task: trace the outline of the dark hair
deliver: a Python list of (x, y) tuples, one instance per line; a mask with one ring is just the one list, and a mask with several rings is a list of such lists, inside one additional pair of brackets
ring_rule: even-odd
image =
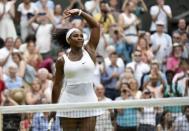
[[(160, 123), (163, 129), (165, 128), (165, 117), (167, 113), (171, 113), (170, 112), (166, 110), (164, 111), (163, 112), (160, 118)], [(174, 122), (170, 121), (168, 124), (168, 129), (170, 129), (171, 128), (173, 124), (172, 123)]]
[(53, 32), (52, 37), (53, 41), (55, 41), (55, 43), (56, 43), (65, 49), (67, 49), (71, 46), (67, 43), (66, 38), (66, 33), (67, 33), (69, 29), (57, 29)]
[(130, 90), (130, 84), (126, 82), (122, 82), (120, 85), (120, 91), (122, 86), (123, 85), (127, 85)]
[(27, 36), (25, 40), (26, 43), (33, 42), (35, 43), (36, 42), (36, 38), (35, 35), (31, 35), (31, 34)]

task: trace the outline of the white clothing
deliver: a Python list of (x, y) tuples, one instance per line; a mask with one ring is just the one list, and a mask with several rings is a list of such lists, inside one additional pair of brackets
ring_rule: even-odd
[(129, 44), (136, 44), (138, 40), (137, 33), (136, 25), (134, 24), (131, 25), (129, 24), (134, 23), (137, 21), (137, 18), (135, 14), (131, 13), (130, 16), (130, 17), (125, 14), (126, 13), (121, 13), (121, 15), (124, 19), (124, 21), (125, 23), (130, 25), (128, 28), (124, 30), (124, 33)]
[(27, 9), (24, 7), (24, 3), (19, 4), (17, 11), (21, 13), (20, 25), (21, 29), (21, 36), (22, 40), (25, 40), (27, 36), (28, 36), (31, 31), (31, 30), (28, 25), (28, 20), (29, 20), (27, 15), (29, 14), (27, 13), (30, 13), (34, 15), (37, 13), (37, 9), (34, 3), (32, 2), (30, 3), (30, 7), (31, 8)]
[(141, 111), (140, 118), (140, 124), (147, 124), (155, 126), (156, 124), (156, 113), (153, 107), (144, 107), (144, 109), (142, 113)]
[[(121, 72), (124, 72), (125, 66), (122, 58), (118, 58), (116, 62), (117, 66), (120, 68)], [(108, 57), (107, 56), (104, 60), (106, 68), (110, 66), (111, 64), (110, 58)]]
[[(6, 40), (7, 37), (11, 37), (15, 40), (17, 37), (16, 31), (13, 20), (11, 17), (11, 15), (7, 12), (13, 12), (14, 8), (13, 7), (14, 5), (12, 1), (8, 2), (7, 1), (5, 5), (0, 2), (0, 14), (4, 13), (3, 12), (5, 13), (0, 21), (0, 37), (4, 40)], [(5, 7), (5, 12), (4, 10)]]
[[(153, 16), (157, 16), (158, 12), (159, 14), (156, 21), (162, 21), (164, 24), (165, 30), (167, 33), (168, 27), (168, 22), (167, 18), (168, 20), (166, 13), (161, 9), (160, 9), (158, 5), (155, 5), (151, 7), (150, 10), (150, 15)], [(171, 9), (169, 5), (164, 5), (163, 8), (168, 14), (172, 14)], [(156, 23), (152, 21), (150, 29), (150, 31), (156, 31)], [(159, 12), (160, 10), (160, 14)]]
[(189, 123), (186, 117), (186, 115), (183, 115), (183, 116), (176, 118), (175, 123), (174, 122), (175, 127), (174, 131), (188, 131), (189, 129)]
[(53, 26), (52, 24), (39, 24), (41, 25), (34, 23), (33, 22), (32, 26), (36, 31), (37, 29), (36, 36), (36, 45), (39, 50), (40, 53), (46, 53), (50, 51), (51, 49), (51, 33)]
[[(89, 102), (98, 102), (97, 95), (96, 97), (95, 91), (93, 85), (93, 81), (95, 65), (88, 53), (84, 48), (83, 51), (83, 55), (81, 59), (77, 61), (72, 61), (65, 55), (63, 55), (64, 61), (65, 61), (64, 66), (64, 85), (63, 85), (59, 99), (58, 103), (77, 103), (84, 102), (82, 103)], [(59, 117), (78, 118), (86, 117), (95, 116), (101, 115), (103, 112), (99, 110), (95, 109), (94, 109), (73, 110), (75, 109), (63, 112), (58, 112), (57, 115)]]
[(44, 95), (46, 96), (47, 100), (47, 102), (51, 102), (52, 98), (52, 94), (53, 82), (50, 80), (48, 80), (48, 85), (47, 85), (45, 90), (44, 91)]
[(172, 41), (171, 37), (167, 34), (164, 33), (160, 35), (157, 33), (153, 33), (155, 34), (151, 35), (151, 39), (152, 47), (153, 50), (158, 48), (159, 45), (160, 47), (156, 54), (154, 54), (155, 60), (156, 58), (161, 65), (163, 61), (164, 60), (171, 54), (172, 50)]
[[(99, 116), (97, 116), (96, 123), (95, 131), (113, 131), (113, 125), (112, 127), (111, 117), (110, 110), (105, 110), (105, 113)], [(111, 102), (113, 101), (109, 98), (105, 97), (104, 99), (99, 102)]]
[(141, 79), (143, 75), (144, 74), (150, 71), (150, 69), (149, 65), (143, 62), (137, 63), (134, 61), (129, 63), (125, 66), (128, 67), (133, 68), (131, 69), (135, 72), (134, 73), (135, 78), (137, 81), (140, 88), (141, 83)]
[[(9, 54), (9, 50), (5, 47), (4, 47), (0, 49), (0, 61), (3, 61), (7, 58)], [(6, 73), (7, 72), (10, 65), (15, 64), (15, 63), (12, 58), (12, 55), (10, 55), (6, 63), (3, 67), (3, 72)], [(13, 52), (18, 52), (18, 50), (17, 49), (13, 49)]]
[(98, 13), (100, 13), (100, 8), (98, 3), (94, 0), (89, 0), (91, 1), (86, 1), (84, 5), (86, 10), (92, 14), (94, 16)]

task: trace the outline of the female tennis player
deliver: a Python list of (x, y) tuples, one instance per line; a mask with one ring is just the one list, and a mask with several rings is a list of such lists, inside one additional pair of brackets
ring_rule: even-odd
[[(98, 23), (88, 14), (78, 9), (72, 9), (70, 10), (65, 10), (64, 13), (66, 17), (71, 17), (77, 15), (82, 16), (87, 22), (91, 29), (91, 34), (88, 43), (84, 46), (83, 32), (77, 28), (73, 28), (68, 31), (66, 35), (66, 40), (70, 45), (70, 51), (66, 54), (59, 58), (56, 63), (56, 68), (55, 79), (52, 94), (52, 103), (67, 103), (90, 102), (98, 102), (97, 97), (94, 90), (93, 83), (93, 74), (95, 67), (95, 51), (97, 47), (99, 41), (100, 33), (100, 27)], [(96, 122), (96, 116), (100, 115), (104, 112), (95, 110), (83, 109), (85, 110), (75, 111), (70, 110), (65, 112), (56, 112), (56, 116), (60, 118), (62, 127), (64, 131), (73, 131), (77, 130), (82, 131), (94, 131)], [(55, 117), (55, 113), (51, 113), (50, 119), (51, 118)]]

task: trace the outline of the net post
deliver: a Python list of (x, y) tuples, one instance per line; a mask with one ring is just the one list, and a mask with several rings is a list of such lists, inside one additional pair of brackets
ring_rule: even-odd
[(0, 113), (0, 131), (3, 131), (3, 115), (4, 114)]

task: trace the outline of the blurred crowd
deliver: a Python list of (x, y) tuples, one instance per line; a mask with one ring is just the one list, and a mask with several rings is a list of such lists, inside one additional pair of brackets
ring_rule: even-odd
[[(68, 0), (69, 4), (65, 9), (79, 8), (91, 14), (101, 25), (101, 33), (99, 42), (96, 53), (96, 68), (94, 72), (94, 85), (99, 101), (118, 101), (140, 99), (149, 99), (169, 97), (184, 97), (189, 96), (189, 27), (184, 17), (178, 20), (177, 29), (169, 32), (167, 31), (173, 17), (171, 7), (165, 4), (165, 0), (156, 0), (156, 4), (148, 8), (143, 0), (89, 0), (85, 1), (77, 0)], [(56, 3), (52, 0), (22, 0), (20, 4), (15, 0), (0, 0), (0, 96), (0, 102), (2, 106), (45, 104), (51, 103), (51, 95), (53, 83), (53, 76), (55, 72), (55, 65), (56, 59), (69, 51), (69, 46), (63, 38), (67, 30), (73, 27), (79, 28), (83, 31), (84, 39), (84, 44), (86, 44), (90, 36), (90, 30), (85, 20), (78, 16), (71, 18), (64, 18), (62, 3)], [(103, 116), (97, 118), (97, 130), (113, 130), (114, 126), (118, 130), (127, 130), (132, 131), (138, 129), (141, 131), (168, 131), (188, 131), (189, 127), (189, 107), (183, 108), (175, 105), (175, 107), (153, 108), (129, 109), (123, 110), (109, 111)], [(21, 116), (19, 125), (22, 131), (27, 131), (32, 124), (39, 124), (34, 119), (45, 121), (36, 115), (32, 119), (32, 113), (25, 116)], [(144, 20), (143, 15), (147, 13), (151, 16), (151, 25), (148, 30), (144, 30)], [(59, 29), (62, 35), (58, 40), (54, 40), (54, 35)], [(101, 119), (108, 119), (102, 128)], [(37, 115), (45, 117), (49, 115), (42, 113)], [(39, 126), (35, 131), (42, 130)], [(45, 129), (48, 126), (43, 125)]]

